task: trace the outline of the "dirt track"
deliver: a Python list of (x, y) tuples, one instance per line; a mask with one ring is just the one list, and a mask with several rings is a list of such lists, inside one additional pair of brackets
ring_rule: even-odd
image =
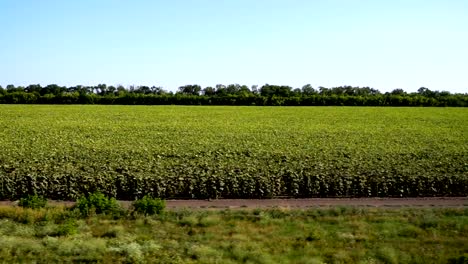
[(428, 198), (321, 198), (299, 199), (243, 199), (197, 200), (170, 200), (166, 201), (167, 207), (171, 209), (183, 208), (198, 209), (224, 209), (229, 208), (233, 209), (250, 208), (275, 208), (273, 207), (304, 209), (310, 208), (329, 207), (341, 206), (374, 207), (396, 208), (407, 207), (468, 207), (468, 197), (451, 197), (437, 198), (432, 197)]
[[(322, 208), (342, 206), (386, 208), (426, 207), (433, 208), (446, 208), (461, 207), (468, 208), (468, 197), (428, 197), (426, 198), (317, 198), (295, 199), (230, 199), (208, 200), (166, 200), (167, 208), (175, 210), (184, 208), (191, 209), (241, 209), (245, 208), (249, 209), (262, 208), (288, 208), (295, 209)], [(75, 202), (48, 201), (52, 205), (73, 205)], [(0, 201), (0, 206), (14, 205), (18, 202), (4, 201)], [(130, 206), (131, 201), (119, 201), (125, 206)]]

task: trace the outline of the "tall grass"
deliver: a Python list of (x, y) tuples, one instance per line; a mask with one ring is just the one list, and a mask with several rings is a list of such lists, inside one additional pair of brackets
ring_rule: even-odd
[(271, 209), (267, 210), (182, 211), (169, 211), (162, 215), (134, 217), (129, 215), (118, 218), (110, 218), (105, 215), (96, 215), (83, 218), (80, 214), (70, 214), (70, 209), (53, 207), (35, 210), (18, 207), (0, 207), (0, 260), (7, 262), (147, 262), (170, 263), (464, 263), (468, 249), (468, 209), (371, 209), (349, 208), (302, 210)]

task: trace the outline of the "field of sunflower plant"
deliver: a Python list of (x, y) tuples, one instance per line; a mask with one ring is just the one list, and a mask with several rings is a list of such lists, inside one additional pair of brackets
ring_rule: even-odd
[(97, 191), (118, 199), (131, 200), (148, 194), (162, 198), (267, 198), (283, 196), (294, 197), (393, 197), (426, 196), (465, 196), (468, 192), (468, 109), (456, 108), (321, 107), (145, 106), (36, 105), (0, 105), (0, 199), (17, 199), (31, 193), (58, 200), (75, 199), (81, 195)]

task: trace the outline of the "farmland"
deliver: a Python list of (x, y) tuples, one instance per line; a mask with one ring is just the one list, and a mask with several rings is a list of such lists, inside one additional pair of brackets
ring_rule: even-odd
[(354, 197), (465, 196), (468, 192), (468, 109), (459, 108), (292, 107), (230, 107), (164, 106), (0, 105), (0, 199), (14, 199), (34, 193), (53, 199), (74, 199), (85, 193), (99, 191), (119, 199), (130, 200), (148, 194), (164, 198), (268, 198), (281, 196), (302, 197)]

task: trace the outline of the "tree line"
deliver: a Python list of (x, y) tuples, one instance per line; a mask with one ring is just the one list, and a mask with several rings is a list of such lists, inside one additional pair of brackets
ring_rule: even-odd
[(51, 84), (44, 87), (38, 84), (33, 84), (25, 87), (21, 86), (8, 85), (4, 88), (0, 85), (0, 104), (106, 104), (129, 105), (248, 105), (271, 106), (437, 106), (468, 107), (468, 93), (451, 93), (447, 91), (434, 91), (424, 87), (419, 88), (416, 92), (408, 93), (402, 89), (395, 89), (390, 92), (382, 93), (376, 89), (368, 87), (340, 86), (329, 88), (323, 87), (313, 88), (309, 83), (301, 88), (294, 88), (290, 86), (266, 84), (260, 87), (256, 85), (249, 87), (245, 85), (234, 84), (226, 85), (219, 84), (214, 87), (209, 86), (204, 88), (195, 84), (180, 86), (176, 92), (168, 91), (158, 86), (108, 86), (104, 84), (99, 84), (95, 86), (84, 86), (80, 85), (68, 87)]

